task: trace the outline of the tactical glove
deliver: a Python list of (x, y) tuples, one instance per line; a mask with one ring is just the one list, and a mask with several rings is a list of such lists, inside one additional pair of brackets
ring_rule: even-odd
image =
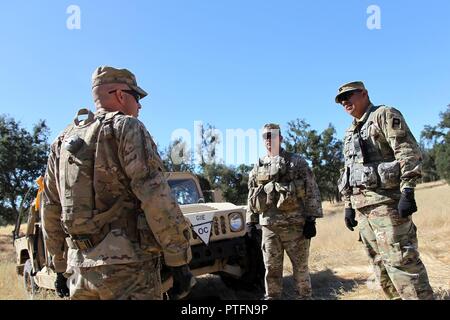
[(354, 231), (354, 229), (352, 229), (358, 225), (358, 223), (355, 219), (356, 213), (354, 209), (352, 208), (345, 208), (345, 223), (348, 229), (352, 231)]
[(316, 231), (315, 220), (306, 220), (305, 223), (303, 230), (303, 235), (304, 235), (306, 239), (310, 239), (316, 236)]
[(191, 289), (195, 286), (196, 282), (195, 278), (192, 274), (188, 265), (187, 264), (182, 266), (176, 267), (172, 267), (173, 286), (168, 293), (171, 300), (179, 300), (184, 298), (190, 293)]
[(401, 196), (398, 206), (398, 210), (400, 217), (405, 218), (411, 215), (415, 212), (417, 211), (416, 201), (415, 200), (414, 193), (414, 189), (412, 188), (405, 188), (402, 193)]
[(69, 288), (67, 286), (67, 278), (62, 274), (64, 273), (57, 273), (57, 276), (54, 284), (55, 286), (56, 291), (57, 295), (61, 298), (68, 297), (70, 293), (69, 290)]

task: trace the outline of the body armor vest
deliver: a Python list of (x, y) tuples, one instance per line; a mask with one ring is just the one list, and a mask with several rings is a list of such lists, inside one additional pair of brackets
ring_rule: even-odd
[[(112, 136), (112, 121), (115, 113), (110, 113), (102, 117), (97, 117), (90, 111), (86, 109), (81, 109), (78, 113), (72, 125), (68, 127), (64, 133), (60, 138), (59, 145), (60, 155), (59, 163), (61, 167), (60, 172), (61, 201), (62, 211), (62, 224), (65, 230), (70, 236), (85, 235), (99, 235), (102, 231), (105, 225), (118, 219), (121, 212), (120, 208), (127, 193), (117, 199), (115, 203), (109, 210), (102, 212), (96, 210), (95, 202), (94, 179), (94, 172), (96, 152), (100, 133)], [(82, 115), (87, 115), (87, 119), (81, 122), (77, 118)]]
[(260, 159), (256, 169), (256, 180), (257, 186), (250, 190), (250, 204), (255, 212), (262, 213), (272, 208), (276, 208), (282, 211), (291, 212), (299, 209), (302, 205), (302, 200), (305, 196), (305, 181), (296, 177), (295, 170), (292, 160), (292, 155), (287, 152), (282, 152), (281, 156), (267, 157)]
[(398, 188), (400, 184), (400, 168), (399, 164), (395, 159), (393, 151), (381, 130), (376, 123), (375, 112), (380, 106), (371, 106), (369, 112), (364, 121), (358, 122), (347, 131), (344, 141), (344, 148), (345, 166), (339, 184), (339, 192), (349, 190), (353, 187), (372, 189), (391, 189)]

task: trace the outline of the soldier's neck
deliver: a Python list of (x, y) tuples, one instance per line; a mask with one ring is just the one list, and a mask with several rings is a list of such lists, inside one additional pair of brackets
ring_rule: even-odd
[(356, 122), (360, 122), (365, 120), (366, 116), (368, 113), (372, 105), (373, 104), (369, 101), (368, 105), (362, 110), (361, 109), (361, 114), (357, 115), (354, 116)]
[(267, 156), (272, 157), (279, 156), (281, 153), (282, 149), (281, 147), (277, 150), (269, 151), (267, 152)]

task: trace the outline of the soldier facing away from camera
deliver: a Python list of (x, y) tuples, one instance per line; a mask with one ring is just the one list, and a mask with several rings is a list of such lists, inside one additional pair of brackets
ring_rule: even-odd
[[(429, 282), (426, 269), (419, 256), (416, 229), (411, 216), (417, 209), (414, 194), (415, 183), (421, 176), (421, 153), (417, 143), (400, 112), (394, 108), (382, 105), (374, 106), (370, 101), (368, 92), (362, 82), (357, 81), (344, 84), (339, 88), (335, 101), (343, 106), (346, 112), (354, 118), (351, 126), (347, 129), (344, 140), (344, 150), (345, 164), (339, 184), (339, 189), (345, 199), (345, 224), (352, 232), (355, 226), (359, 225), (361, 239), (386, 297), (390, 299), (433, 299), (433, 292)], [(358, 222), (355, 218), (358, 211)]]
[[(178, 205), (172, 197), (168, 184), (163, 175), (163, 167), (155, 143), (143, 124), (137, 118), (141, 108), (140, 100), (148, 94), (137, 85), (135, 76), (129, 70), (103, 66), (96, 69), (92, 77), (92, 92), (97, 111), (93, 113), (86, 109), (80, 110), (74, 120), (58, 137), (52, 145), (45, 176), (45, 185), (43, 209), (43, 221), (44, 239), (57, 275), (55, 286), (59, 296), (68, 296), (72, 299), (162, 299), (160, 271), (162, 253), (165, 264), (173, 270), (174, 285), (170, 295), (175, 299), (185, 297), (195, 282), (188, 265), (191, 259), (188, 226)], [(65, 275), (70, 276), (68, 290)], [(65, 257), (65, 244), (68, 249)]]
[(263, 129), (263, 136), (268, 154), (260, 160), (249, 174), (249, 190), (247, 224), (250, 232), (255, 232), (258, 221), (262, 228), (262, 247), (264, 262), (266, 268), (265, 281), (265, 299), (272, 300), (281, 298), (283, 287), (283, 260), (285, 250), (291, 261), (293, 268), (293, 276), (297, 287), (299, 299), (310, 299), (312, 295), (311, 281), (308, 266), (310, 239), (316, 235), (315, 219), (323, 216), (319, 190), (313, 174), (307, 163), (300, 155), (288, 152), (281, 148), (282, 138), (279, 125), (275, 124), (266, 124)]

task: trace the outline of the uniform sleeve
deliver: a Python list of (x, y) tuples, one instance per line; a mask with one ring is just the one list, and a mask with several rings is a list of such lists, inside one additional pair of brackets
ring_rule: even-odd
[(66, 235), (61, 225), (61, 207), (58, 188), (59, 165), (57, 157), (58, 151), (56, 142), (52, 146), (44, 179), (44, 187), (42, 207), (42, 221), (44, 240), (47, 249), (52, 259), (56, 272), (65, 272), (67, 265), (65, 254), (65, 239)]
[(344, 201), (344, 207), (347, 208), (352, 208), (351, 197), (349, 194), (343, 194), (342, 200)]
[(189, 263), (191, 259), (191, 254), (188, 225), (178, 205), (171, 195), (170, 188), (163, 174), (163, 166), (154, 142), (142, 123), (134, 118), (126, 117), (120, 133), (119, 150), (119, 157), (125, 172), (129, 179), (132, 191), (141, 202), (142, 209), (145, 213), (146, 219), (155, 238), (161, 246), (164, 256), (165, 263), (169, 266), (179, 266)]
[(394, 153), (395, 158), (400, 164), (401, 177), (400, 189), (402, 190), (407, 187), (410, 188), (414, 188), (418, 179), (421, 177), (421, 167), (422, 157), (420, 149), (403, 116), (399, 111), (393, 108), (385, 108), (383, 112), (379, 114), (379, 125)]
[(307, 214), (312, 217), (319, 218), (323, 217), (323, 214), (321, 201), (321, 197), (319, 189), (313, 173), (308, 164), (304, 159), (300, 159), (297, 164), (303, 177), (305, 180), (305, 209)]
[(350, 137), (353, 131), (353, 126), (349, 129), (347, 129), (346, 134), (344, 137), (343, 142), (343, 151), (344, 159), (345, 161), (344, 166), (341, 170), (341, 176), (338, 183), (342, 183), (346, 186), (342, 186), (342, 191), (340, 192), (342, 196), (342, 200), (344, 203), (344, 207), (347, 208), (352, 208), (351, 197), (352, 191), (350, 187), (348, 187), (348, 176), (347, 178), (349, 164), (346, 162), (349, 161), (348, 155), (346, 151), (346, 150), (350, 149), (347, 147), (351, 137)]
[(256, 171), (254, 167), (250, 172), (249, 174), (248, 185), (248, 191), (247, 208), (246, 219), (246, 223), (259, 223), (259, 215), (258, 213), (254, 213), (251, 208), (250, 198), (252, 195), (252, 191), (257, 187), (256, 178)]

